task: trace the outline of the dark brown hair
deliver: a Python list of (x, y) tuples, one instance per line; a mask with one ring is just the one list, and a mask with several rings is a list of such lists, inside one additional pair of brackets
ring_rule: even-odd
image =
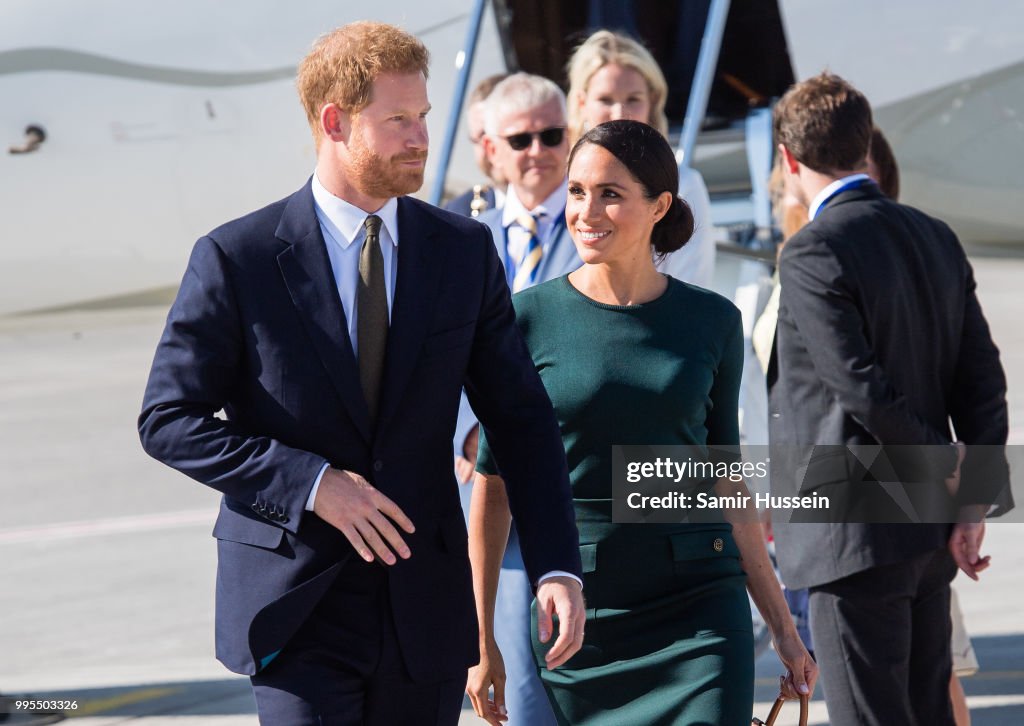
[(784, 145), (797, 160), (814, 171), (825, 174), (861, 169), (864, 164), (868, 151), (873, 124), (870, 105), (864, 95), (839, 76), (824, 72), (791, 87), (774, 107), (773, 120), (776, 142)]
[(678, 196), (679, 174), (673, 151), (659, 131), (646, 123), (630, 120), (615, 120), (600, 124), (586, 132), (571, 149), (568, 164), (570, 168), (577, 151), (587, 144), (598, 145), (613, 155), (642, 187), (646, 198), (652, 202), (666, 191), (672, 194), (672, 202), (665, 214), (654, 226), (651, 236), (651, 243), (656, 253), (662, 256), (679, 249), (690, 239), (694, 231), (694, 219), (688, 204)]

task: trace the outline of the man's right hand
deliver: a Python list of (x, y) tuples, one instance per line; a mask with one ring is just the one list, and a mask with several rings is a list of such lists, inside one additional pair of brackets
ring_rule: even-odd
[[(963, 521), (955, 524), (947, 547), (959, 567), (969, 578), (978, 581), (978, 574), (989, 567), (991, 558), (987, 556), (982, 557), (980, 553), (985, 531), (985, 524), (976, 512), (970, 512), (969, 516)], [(965, 508), (965, 512), (972, 508)]]
[(322, 519), (343, 533), (359, 555), (369, 563), (376, 558), (390, 566), (396, 563), (395, 553), (407, 560), (412, 554), (394, 525), (396, 524), (408, 533), (413, 533), (415, 528), (412, 522), (396, 504), (377, 490), (363, 477), (353, 472), (328, 468), (324, 473), (314, 501), (313, 511)]

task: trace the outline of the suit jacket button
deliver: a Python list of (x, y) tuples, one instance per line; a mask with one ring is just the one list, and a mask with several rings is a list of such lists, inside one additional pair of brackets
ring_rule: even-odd
[(285, 514), (281, 514), (278, 521), (282, 523), (286, 523), (288, 522), (290, 518), (286, 515)]
[(380, 472), (383, 468), (383, 462), (379, 459), (373, 462), (373, 470), (376, 472)]
[(251, 510), (258, 512), (259, 510), (259, 504), (258, 502), (254, 502), (251, 506)]
[(722, 538), (717, 538), (712, 542), (713, 549), (717, 552), (722, 552), (724, 548), (724, 542)]

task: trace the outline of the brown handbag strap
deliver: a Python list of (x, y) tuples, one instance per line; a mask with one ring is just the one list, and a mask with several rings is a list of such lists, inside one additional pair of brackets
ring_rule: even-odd
[[(781, 694), (776, 700), (770, 711), (767, 719), (764, 723), (764, 726), (773, 726), (786, 700)], [(807, 726), (809, 705), (807, 696), (801, 695), (799, 700), (800, 704), (800, 715), (799, 726)]]

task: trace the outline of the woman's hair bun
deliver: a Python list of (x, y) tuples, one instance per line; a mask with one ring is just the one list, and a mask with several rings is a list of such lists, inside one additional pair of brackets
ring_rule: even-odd
[(688, 204), (680, 196), (675, 196), (667, 212), (654, 227), (652, 233), (652, 245), (656, 253), (661, 257), (682, 248), (694, 234), (694, 217)]

